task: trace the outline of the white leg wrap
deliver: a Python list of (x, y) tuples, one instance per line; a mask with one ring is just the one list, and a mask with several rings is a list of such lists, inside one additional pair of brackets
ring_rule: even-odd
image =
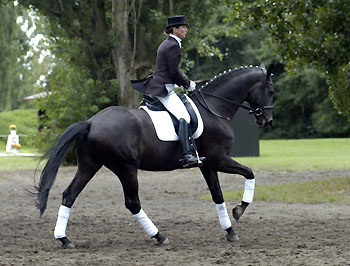
[(54, 232), (54, 235), (56, 239), (61, 238), (66, 236), (66, 229), (71, 208), (61, 205), (58, 214), (58, 216)]
[(151, 237), (155, 236), (158, 232), (158, 229), (148, 217), (146, 213), (145, 213), (142, 208), (139, 213), (134, 215), (133, 215), (137, 220), (142, 227), (150, 237)]
[(245, 184), (244, 192), (243, 197), (243, 199), (242, 199), (244, 202), (251, 203), (253, 202), (254, 191), (255, 187), (255, 179), (246, 179)]
[(231, 227), (231, 225), (232, 225), (230, 220), (229, 217), (226, 206), (225, 202), (221, 204), (216, 204), (216, 207), (219, 218), (220, 223), (221, 227), (225, 230)]

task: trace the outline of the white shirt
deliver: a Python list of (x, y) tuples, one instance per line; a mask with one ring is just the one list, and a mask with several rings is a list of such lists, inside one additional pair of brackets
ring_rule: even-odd
[(180, 38), (173, 34), (168, 35), (176, 39), (181, 49), (182, 46), (181, 43), (182, 40)]

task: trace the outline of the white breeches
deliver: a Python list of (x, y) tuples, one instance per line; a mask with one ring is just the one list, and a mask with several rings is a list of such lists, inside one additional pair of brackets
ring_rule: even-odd
[(188, 123), (190, 123), (190, 117), (186, 108), (179, 97), (178, 97), (176, 93), (172, 92), (170, 92), (167, 96), (163, 97), (157, 97), (162, 104), (164, 105), (167, 110), (171, 113), (179, 120), (182, 118)]

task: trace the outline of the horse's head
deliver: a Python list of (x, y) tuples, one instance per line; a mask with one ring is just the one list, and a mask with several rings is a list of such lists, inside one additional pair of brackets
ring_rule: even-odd
[[(263, 126), (271, 124), (273, 119), (273, 100), (274, 90), (271, 77), (273, 65), (269, 65), (267, 71), (262, 63), (259, 67), (246, 67), (236, 68), (223, 73), (215, 77), (200, 88), (195, 94), (202, 106), (215, 116), (229, 120), (233, 117), (239, 107), (241, 107), (248, 110), (255, 115), (256, 121), (257, 124)], [(243, 105), (244, 100), (248, 102), (250, 106)]]
[(273, 101), (274, 89), (271, 76), (273, 68), (273, 64), (271, 64), (266, 71), (265, 67), (262, 64), (261, 68), (263, 71), (262, 80), (254, 85), (249, 92), (247, 100), (254, 111), (250, 111), (255, 115), (257, 125), (263, 126), (272, 124), (273, 116)]

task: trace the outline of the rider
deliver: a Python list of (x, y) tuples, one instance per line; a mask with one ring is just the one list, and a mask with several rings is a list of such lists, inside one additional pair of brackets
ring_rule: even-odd
[(157, 97), (167, 110), (175, 116), (179, 121), (179, 127), (178, 134), (181, 150), (183, 157), (182, 163), (184, 168), (192, 167), (201, 163), (198, 157), (192, 154), (190, 146), (190, 130), (189, 125), (190, 121), (190, 117), (182, 101), (174, 91), (174, 85), (176, 84), (182, 86), (190, 91), (196, 90), (196, 82), (190, 80), (183, 76), (179, 69), (179, 66), (181, 58), (181, 42), (186, 36), (188, 30), (184, 15), (167, 18), (167, 22), (168, 24), (165, 29), (165, 33), (169, 35), (167, 39), (162, 42), (157, 51), (156, 66), (154, 74), (147, 78), (144, 84), (146, 92), (153, 96)]

